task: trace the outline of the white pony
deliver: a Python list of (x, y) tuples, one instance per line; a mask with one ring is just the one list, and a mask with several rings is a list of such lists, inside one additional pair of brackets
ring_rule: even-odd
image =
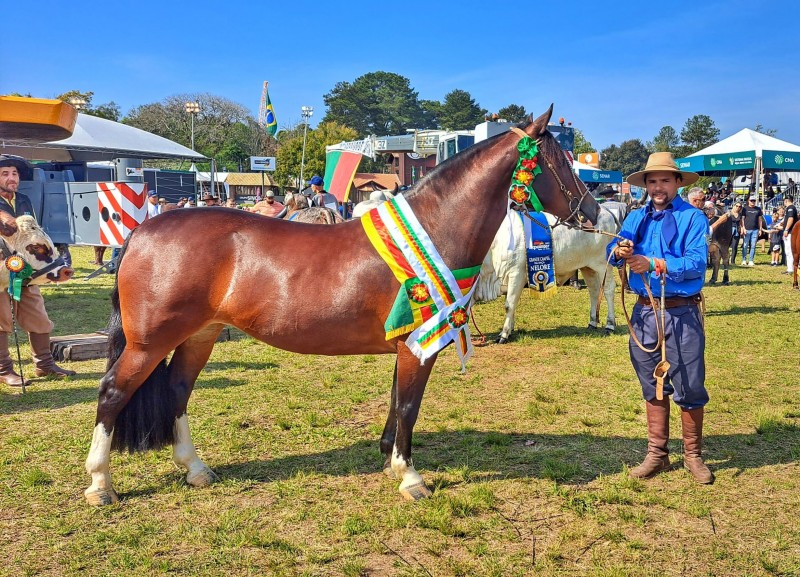
[[(580, 231), (561, 226), (552, 229), (553, 261), (557, 285), (563, 285), (576, 270), (580, 270), (589, 289), (590, 303), (590, 313), (589, 328), (599, 329), (599, 304), (600, 290), (603, 283), (608, 310), (605, 330), (609, 335), (616, 327), (614, 309), (615, 278), (612, 267), (608, 267), (605, 248), (610, 241), (610, 237), (600, 234)], [(506, 315), (502, 331), (496, 341), (501, 344), (507, 342), (514, 327), (516, 309), (521, 295), (527, 283), (527, 252), (525, 244), (523, 223), (517, 214), (511, 213), (502, 224), (483, 263), (475, 293), (475, 300), (485, 302), (496, 299), (505, 289), (506, 295), (505, 307)], [(616, 217), (607, 210), (600, 210), (596, 229), (617, 234), (621, 226)], [(552, 227), (556, 218), (545, 212), (548, 222)], [(513, 233), (513, 249), (509, 249)]]
[(395, 194), (388, 190), (377, 190), (379, 191), (374, 191), (370, 194), (370, 198), (355, 205), (351, 219), (359, 218), (363, 215), (387, 200), (394, 198)]

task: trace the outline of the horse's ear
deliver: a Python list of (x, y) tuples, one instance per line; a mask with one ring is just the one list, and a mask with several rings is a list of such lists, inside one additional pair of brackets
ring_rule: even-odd
[(550, 119), (553, 111), (553, 104), (551, 104), (548, 110), (529, 125), (526, 131), (529, 135), (535, 138), (544, 133), (547, 128)]

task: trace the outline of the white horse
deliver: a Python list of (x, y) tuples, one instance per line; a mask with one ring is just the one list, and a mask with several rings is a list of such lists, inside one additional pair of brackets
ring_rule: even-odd
[(352, 218), (358, 218), (387, 200), (394, 198), (395, 194), (388, 190), (378, 190), (371, 193), (369, 199), (356, 204), (353, 210)]
[[(553, 261), (557, 285), (561, 285), (569, 279), (576, 270), (580, 270), (589, 289), (590, 303), (590, 313), (589, 328), (599, 329), (599, 305), (600, 289), (603, 284), (608, 310), (605, 330), (608, 335), (615, 330), (614, 297), (616, 283), (612, 268), (608, 266), (605, 248), (611, 240), (607, 235), (580, 231), (560, 226), (552, 230)], [(512, 213), (503, 222), (483, 263), (475, 293), (475, 300), (483, 302), (494, 300), (505, 290), (506, 296), (505, 307), (506, 315), (502, 331), (496, 342), (503, 344), (507, 342), (514, 327), (516, 310), (523, 290), (527, 284), (527, 252), (525, 244), (523, 223), (517, 214)], [(607, 210), (601, 210), (596, 229), (617, 234), (621, 226), (616, 217)], [(545, 212), (548, 222), (552, 227), (556, 218)], [(513, 249), (509, 249), (513, 235)]]

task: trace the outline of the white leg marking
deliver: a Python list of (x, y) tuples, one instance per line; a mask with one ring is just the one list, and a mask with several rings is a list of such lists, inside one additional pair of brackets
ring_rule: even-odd
[(84, 491), (88, 500), (93, 501), (90, 495), (97, 494), (107, 494), (112, 495), (113, 491), (109, 466), (110, 452), (112, 435), (107, 433), (102, 423), (98, 423), (94, 428), (91, 446), (85, 465), (87, 472), (92, 476), (92, 484)]
[(391, 467), (397, 478), (401, 479), (400, 490), (413, 485), (424, 483), (423, 479), (415, 469), (412, 463), (408, 462), (398, 451), (395, 444), (392, 456)]
[(188, 423), (188, 416), (185, 414), (176, 419), (174, 427), (175, 439), (175, 443), (173, 446), (173, 459), (176, 464), (186, 469), (188, 472), (186, 479), (189, 484), (195, 486), (206, 486), (215, 481), (217, 477), (210, 468), (199, 459), (192, 441)]

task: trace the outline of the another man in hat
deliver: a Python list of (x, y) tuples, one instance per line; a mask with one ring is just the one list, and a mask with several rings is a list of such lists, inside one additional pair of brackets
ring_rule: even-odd
[(623, 223), (628, 213), (628, 207), (625, 203), (618, 201), (616, 196), (617, 192), (613, 187), (609, 186), (600, 191), (600, 195), (604, 198), (604, 202), (600, 206), (610, 212), (615, 216), (620, 225)]
[[(74, 371), (61, 368), (55, 364), (50, 348), (50, 333), (54, 327), (46, 312), (43, 298), (37, 285), (29, 285), (22, 288), (20, 301), (16, 305), (16, 321), (20, 327), (29, 333), (29, 339), (35, 365), (35, 376), (55, 376), (60, 378), (76, 375)], [(32, 178), (32, 169), (23, 158), (0, 154), (0, 220), (12, 220), (18, 216), (25, 215), (35, 216), (29, 197), (18, 193), (19, 181)], [(23, 384), (21, 376), (15, 372), (9, 349), (9, 333), (13, 330), (11, 310), (11, 302), (8, 291), (0, 291), (0, 381), (12, 387), (18, 387)]]
[[(680, 198), (678, 188), (697, 182), (698, 174), (679, 170), (670, 152), (661, 152), (650, 155), (645, 169), (627, 176), (627, 183), (646, 188), (650, 200), (642, 210), (633, 211), (625, 221), (620, 235), (626, 240), (610, 242), (607, 249), (613, 266), (630, 266), (630, 286), (639, 297), (631, 316), (631, 326), (642, 347), (631, 339), (629, 345), (630, 357), (645, 399), (648, 428), (648, 451), (643, 463), (629, 471), (633, 478), (648, 478), (671, 468), (668, 454), (670, 395), (680, 408), (684, 448), (684, 466), (699, 483), (713, 483), (713, 474), (703, 462), (701, 455), (704, 408), (709, 399), (705, 386), (705, 337), (700, 307), (708, 250), (705, 238), (709, 223), (702, 212)], [(662, 359), (661, 350), (646, 352), (642, 348), (655, 349), (659, 340), (657, 322), (661, 322), (660, 298), (663, 288), (665, 301), (664, 317), (666, 359), (670, 366), (663, 381), (663, 397), (659, 400), (655, 372)], [(657, 300), (655, 309), (645, 288), (645, 281)]]
[(207, 194), (201, 198), (201, 200), (204, 204), (204, 205), (208, 207), (219, 206), (218, 199), (218, 198), (209, 194)]
[(268, 190), (265, 195), (265, 199), (257, 203), (251, 208), (249, 210), (255, 213), (270, 217), (275, 217), (285, 209), (283, 204), (275, 200), (275, 195), (272, 190)]
[(161, 206), (159, 203), (158, 193), (154, 190), (150, 190), (148, 193), (148, 218), (152, 218), (161, 214)]

